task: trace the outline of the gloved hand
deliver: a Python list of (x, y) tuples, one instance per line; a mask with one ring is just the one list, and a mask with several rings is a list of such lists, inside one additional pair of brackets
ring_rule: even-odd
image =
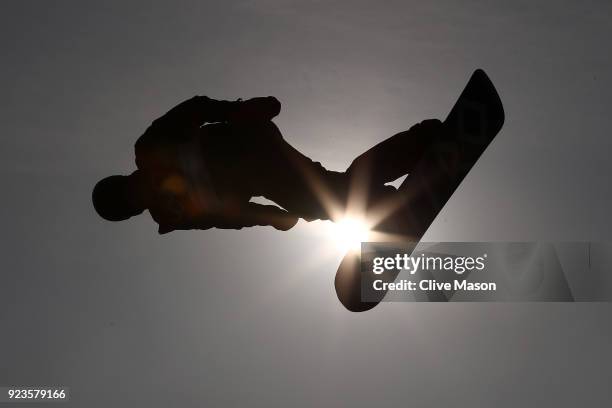
[(261, 121), (269, 121), (280, 113), (281, 105), (279, 101), (274, 96), (269, 96), (267, 97), (256, 97), (244, 101), (240, 100), (233, 102), (233, 106), (228, 113), (227, 121), (232, 122)]

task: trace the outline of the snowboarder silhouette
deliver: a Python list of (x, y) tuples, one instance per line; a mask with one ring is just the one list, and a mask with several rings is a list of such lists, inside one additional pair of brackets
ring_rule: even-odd
[[(270, 225), (279, 230), (289, 230), (302, 218), (306, 220), (330, 219), (331, 215), (325, 203), (331, 200), (341, 206), (346, 205), (351, 189), (365, 191), (362, 204), (366, 209), (383, 200), (397, 200), (399, 192), (386, 184), (408, 173), (432, 144), (445, 138), (440, 120), (427, 120), (382, 142), (355, 159), (345, 172), (330, 171), (302, 154), (285, 141), (277, 126), (271, 120), (280, 113), (281, 104), (275, 97), (262, 97), (241, 101), (219, 101), (203, 96), (196, 96), (180, 104), (155, 121), (136, 142), (135, 149), (137, 170), (126, 176), (110, 176), (98, 182), (93, 190), (93, 204), (99, 215), (108, 221), (121, 221), (140, 214), (147, 208), (159, 227), (158, 232), (162, 234), (177, 230), (218, 228), (237, 229), (258, 225)], [(249, 201), (253, 197), (263, 196), (279, 205), (262, 205)]]
[[(218, 101), (199, 95), (180, 104), (155, 121), (135, 143), (137, 171), (127, 176), (110, 176), (98, 182), (93, 191), (93, 204), (99, 215), (108, 220), (120, 221), (142, 213), (146, 208), (157, 223), (161, 234), (176, 230), (220, 228), (238, 229), (258, 225), (270, 225), (280, 230), (291, 229), (299, 220), (334, 219), (334, 208), (349, 209), (357, 191), (359, 210), (366, 216), (376, 214), (375, 230), (386, 234), (386, 239), (414, 244), (419, 241), (484, 151), (502, 128), (505, 117), (503, 106), (495, 88), (485, 72), (478, 69), (473, 74), (444, 122), (434, 119), (424, 121), (383, 141), (356, 158), (345, 172), (330, 171), (302, 154), (285, 141), (272, 119), (280, 113), (280, 102), (273, 97), (254, 98), (246, 101)], [(382, 300), (384, 292), (376, 300), (362, 299), (362, 288), (368, 287), (375, 275), (361, 273), (360, 254), (349, 250), (338, 268), (335, 279), (336, 292), (341, 303), (350, 311), (368, 311)], [(251, 198), (262, 196), (278, 205), (262, 205), (251, 202)], [(409, 175), (397, 189), (386, 184), (404, 175)], [(385, 278), (392, 282), (396, 275), (391, 273)]]

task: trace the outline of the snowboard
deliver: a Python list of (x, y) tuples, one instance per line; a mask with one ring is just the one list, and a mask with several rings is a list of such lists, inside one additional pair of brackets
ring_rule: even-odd
[[(404, 194), (406, 198), (401, 206), (373, 230), (392, 237), (394, 242), (404, 242), (409, 250), (414, 248), (485, 150), (502, 128), (505, 117), (502, 102), (492, 82), (483, 70), (479, 69), (473, 73), (452, 109), (442, 124), (443, 134), (422, 156), (418, 163), (399, 188), (398, 192)], [(372, 284), (376, 275), (361, 273), (361, 253), (354, 251), (346, 254), (337, 271), (335, 279), (335, 288), (339, 300), (350, 311), (359, 312), (372, 309), (384, 298), (384, 292), (379, 295), (381, 299), (362, 301), (362, 290)], [(394, 280), (397, 275), (393, 275), (388, 278)]]

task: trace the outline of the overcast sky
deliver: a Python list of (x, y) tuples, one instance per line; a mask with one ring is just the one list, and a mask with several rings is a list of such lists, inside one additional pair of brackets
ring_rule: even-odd
[(348, 406), (605, 406), (612, 397), (609, 385), (612, 372), (612, 307), (606, 304), (383, 304), (364, 314), (347, 313), (334, 296), (333, 279), (341, 254), (332, 252), (321, 222), (304, 223), (284, 234), (269, 227), (237, 231), (190, 231), (157, 236), (156, 226), (146, 215), (123, 223), (106, 223), (96, 216), (90, 202), (91, 190), (98, 178), (134, 170), (133, 143), (152, 120), (182, 100), (197, 94), (223, 99), (274, 94), (284, 105), (277, 123), (290, 144), (333, 170), (344, 170), (355, 156), (387, 137), (425, 118), (445, 116), (475, 67), (485, 68), (498, 89), (506, 108), (506, 125), (430, 229), (426, 240), (463, 241), (610, 240), (612, 196), (610, 182), (612, 58), (612, 4), (608, 1), (256, 1), (129, 2), (3, 1), (0, 5), (0, 90), (0, 158), (2, 190), (2, 258), (0, 293), (0, 385), (62, 384), (72, 388), (74, 407), (189, 407), (255, 404), (303, 406), (341, 404)]

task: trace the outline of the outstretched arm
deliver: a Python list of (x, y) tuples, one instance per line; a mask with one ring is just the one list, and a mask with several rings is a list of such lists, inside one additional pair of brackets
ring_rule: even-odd
[(182, 141), (187, 139), (205, 123), (222, 122), (233, 122), (238, 123), (254, 121), (268, 121), (280, 113), (281, 103), (273, 96), (252, 98), (245, 101), (222, 101), (209, 98), (205, 96), (196, 96), (181, 103), (153, 122), (135, 144), (136, 164), (141, 169), (154, 165), (159, 166), (164, 160)]
[(271, 119), (279, 114), (281, 106), (280, 102), (273, 96), (252, 98), (245, 101), (222, 101), (209, 98), (205, 96), (196, 96), (181, 103), (153, 122), (146, 132), (168, 131), (175, 132), (183, 130), (192, 130), (201, 126), (206, 123), (221, 122), (233, 122), (258, 120), (263, 121)]

